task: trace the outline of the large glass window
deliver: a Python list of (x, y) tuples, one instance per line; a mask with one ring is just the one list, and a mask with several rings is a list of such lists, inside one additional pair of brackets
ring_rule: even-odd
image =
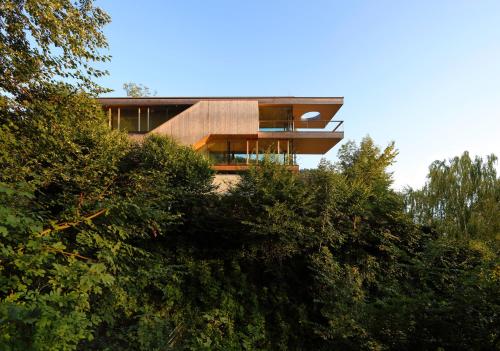
[(215, 140), (208, 143), (206, 149), (211, 160), (216, 164), (244, 164), (247, 162), (246, 145), (246, 140)]
[(219, 165), (229, 164), (227, 165), (253, 164), (264, 159), (267, 155), (276, 162), (289, 165), (295, 163), (294, 158), (293, 141), (287, 140), (251, 140), (235, 140), (221, 139), (219, 140), (213, 140), (207, 143), (203, 151), (207, 154), (214, 164)]
[(113, 129), (117, 129), (118, 127), (118, 109), (116, 108), (111, 108), (111, 126)]
[(158, 127), (173, 117), (187, 109), (191, 105), (172, 105), (170, 106), (136, 107), (123, 107), (119, 108), (115, 107), (111, 108), (111, 128), (125, 130), (131, 132), (148, 132)]
[(260, 131), (286, 131), (293, 130), (293, 123), (292, 106), (259, 106), (259, 127)]
[(168, 117), (169, 119), (174, 117), (182, 112), (191, 106), (192, 105), (172, 105), (168, 106)]
[(149, 108), (149, 130), (152, 130), (164, 123), (168, 120), (168, 110), (166, 106), (155, 106)]
[(167, 106), (155, 106), (149, 108), (150, 114), (150, 126), (149, 131), (159, 126), (164, 123), (168, 120), (174, 117), (185, 110), (191, 106), (189, 105), (171, 105)]
[(148, 108), (146, 107), (140, 107), (139, 110), (139, 123), (140, 127), (138, 131), (141, 132), (145, 132), (149, 131), (148, 124)]
[(138, 121), (138, 108), (136, 107), (127, 107), (125, 108), (120, 108), (120, 128), (121, 130), (125, 130), (130, 132), (134, 132), (139, 130)]

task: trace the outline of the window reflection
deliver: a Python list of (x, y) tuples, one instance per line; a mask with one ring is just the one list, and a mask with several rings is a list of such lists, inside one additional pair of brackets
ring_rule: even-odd
[(132, 108), (121, 108), (120, 111), (120, 128), (121, 130), (125, 130), (131, 132), (135, 132), (139, 130), (138, 121), (138, 110), (137, 106)]

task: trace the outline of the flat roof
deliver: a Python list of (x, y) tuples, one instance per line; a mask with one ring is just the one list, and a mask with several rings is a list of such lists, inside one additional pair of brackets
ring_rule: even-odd
[(343, 105), (344, 97), (306, 97), (284, 96), (244, 96), (238, 97), (219, 96), (215, 97), (104, 97), (98, 98), (99, 102), (106, 106), (123, 106), (146, 105), (180, 105), (185, 104), (187, 105), (194, 104), (200, 101), (221, 100), (256, 100), (261, 104), (326, 104)]

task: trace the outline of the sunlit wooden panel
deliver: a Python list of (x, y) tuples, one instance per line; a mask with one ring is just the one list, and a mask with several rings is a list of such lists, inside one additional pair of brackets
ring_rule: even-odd
[[(342, 105), (340, 104), (327, 104), (323, 105), (319, 104), (297, 104), (293, 106), (293, 117), (295, 124), (295, 128), (325, 128), (330, 120), (331, 121)], [(302, 116), (309, 112), (318, 112), (319, 116), (317, 118), (306, 120), (308, 119), (302, 119)]]
[(185, 145), (194, 145), (204, 138), (212, 134), (239, 134), (256, 133), (258, 129), (258, 105), (256, 101), (200, 101), (192, 106), (156, 128), (151, 133), (163, 134), (171, 136), (179, 142)]
[(299, 154), (323, 154), (327, 152), (339, 142), (343, 139), (343, 132), (310, 132), (302, 131), (300, 132), (260, 132), (258, 136), (260, 143), (267, 141), (282, 139), (288, 139), (293, 141), (294, 149), (294, 153)]

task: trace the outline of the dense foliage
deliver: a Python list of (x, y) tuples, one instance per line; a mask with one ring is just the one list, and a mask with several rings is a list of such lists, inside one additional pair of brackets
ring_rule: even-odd
[(0, 349), (5, 350), (107, 349), (111, 350), (216, 349), (376, 350), (389, 349), (498, 349), (499, 281), (498, 254), (487, 241), (450, 238), (440, 232), (440, 226), (419, 226), (405, 213), (404, 198), (390, 189), (391, 177), (386, 169), (396, 157), (393, 144), (381, 152), (368, 137), (358, 146), (350, 142), (340, 149), (339, 164), (321, 163), (317, 169), (294, 174), (268, 160), (242, 176), (240, 184), (225, 195), (213, 192), (211, 167), (203, 157), (162, 137), (151, 137), (141, 144), (133, 144), (121, 133), (109, 130), (98, 105), (86, 96), (63, 86), (39, 94), (15, 123), (7, 115), (1, 128), (0, 247)]
[[(498, 179), (494, 169), (495, 157), (471, 162), (466, 155), (449, 164), (433, 164), (426, 187), (400, 194), (391, 189), (391, 175), (387, 170), (397, 156), (393, 144), (381, 150), (367, 137), (358, 145), (350, 141), (339, 150), (339, 163), (322, 162), (317, 169), (295, 174), (267, 159), (243, 175), (240, 183), (228, 193), (217, 193), (212, 185), (213, 173), (206, 158), (164, 137), (153, 136), (134, 144), (121, 132), (110, 130), (99, 105), (83, 90), (95, 92), (96, 86), (78, 70), (91, 61), (103, 60), (98, 51), (106, 45), (100, 28), (110, 19), (88, 0), (1, 1), (0, 6), (0, 276), (0, 350), (430, 350), (499, 350), (500, 269), (498, 259)], [(73, 85), (57, 81), (67, 74), (76, 81)], [(90, 76), (102, 73), (90, 70)]]
[(95, 68), (93, 64), (108, 61), (110, 57), (101, 51), (107, 48), (107, 42), (102, 30), (103, 26), (111, 21), (109, 15), (99, 8), (94, 6), (92, 0), (1, 0), (0, 5), (0, 92), (8, 93), (10, 97), (19, 99), (28, 94), (32, 88), (57, 81), (63, 78), (71, 78), (76, 85), (89, 91), (101, 91), (92, 79), (108, 73), (104, 70)]
[(452, 238), (471, 239), (482, 239), (492, 242), (499, 240), (500, 222), (500, 181), (497, 175), (495, 166), (498, 158), (494, 155), (487, 156), (485, 160), (477, 156), (472, 160), (466, 151), (462, 156), (454, 158), (448, 161), (436, 161), (429, 167), (428, 181), (422, 189), (416, 190), (409, 188), (405, 192), (405, 199), (408, 211), (418, 224), (436, 226), (442, 234)]

